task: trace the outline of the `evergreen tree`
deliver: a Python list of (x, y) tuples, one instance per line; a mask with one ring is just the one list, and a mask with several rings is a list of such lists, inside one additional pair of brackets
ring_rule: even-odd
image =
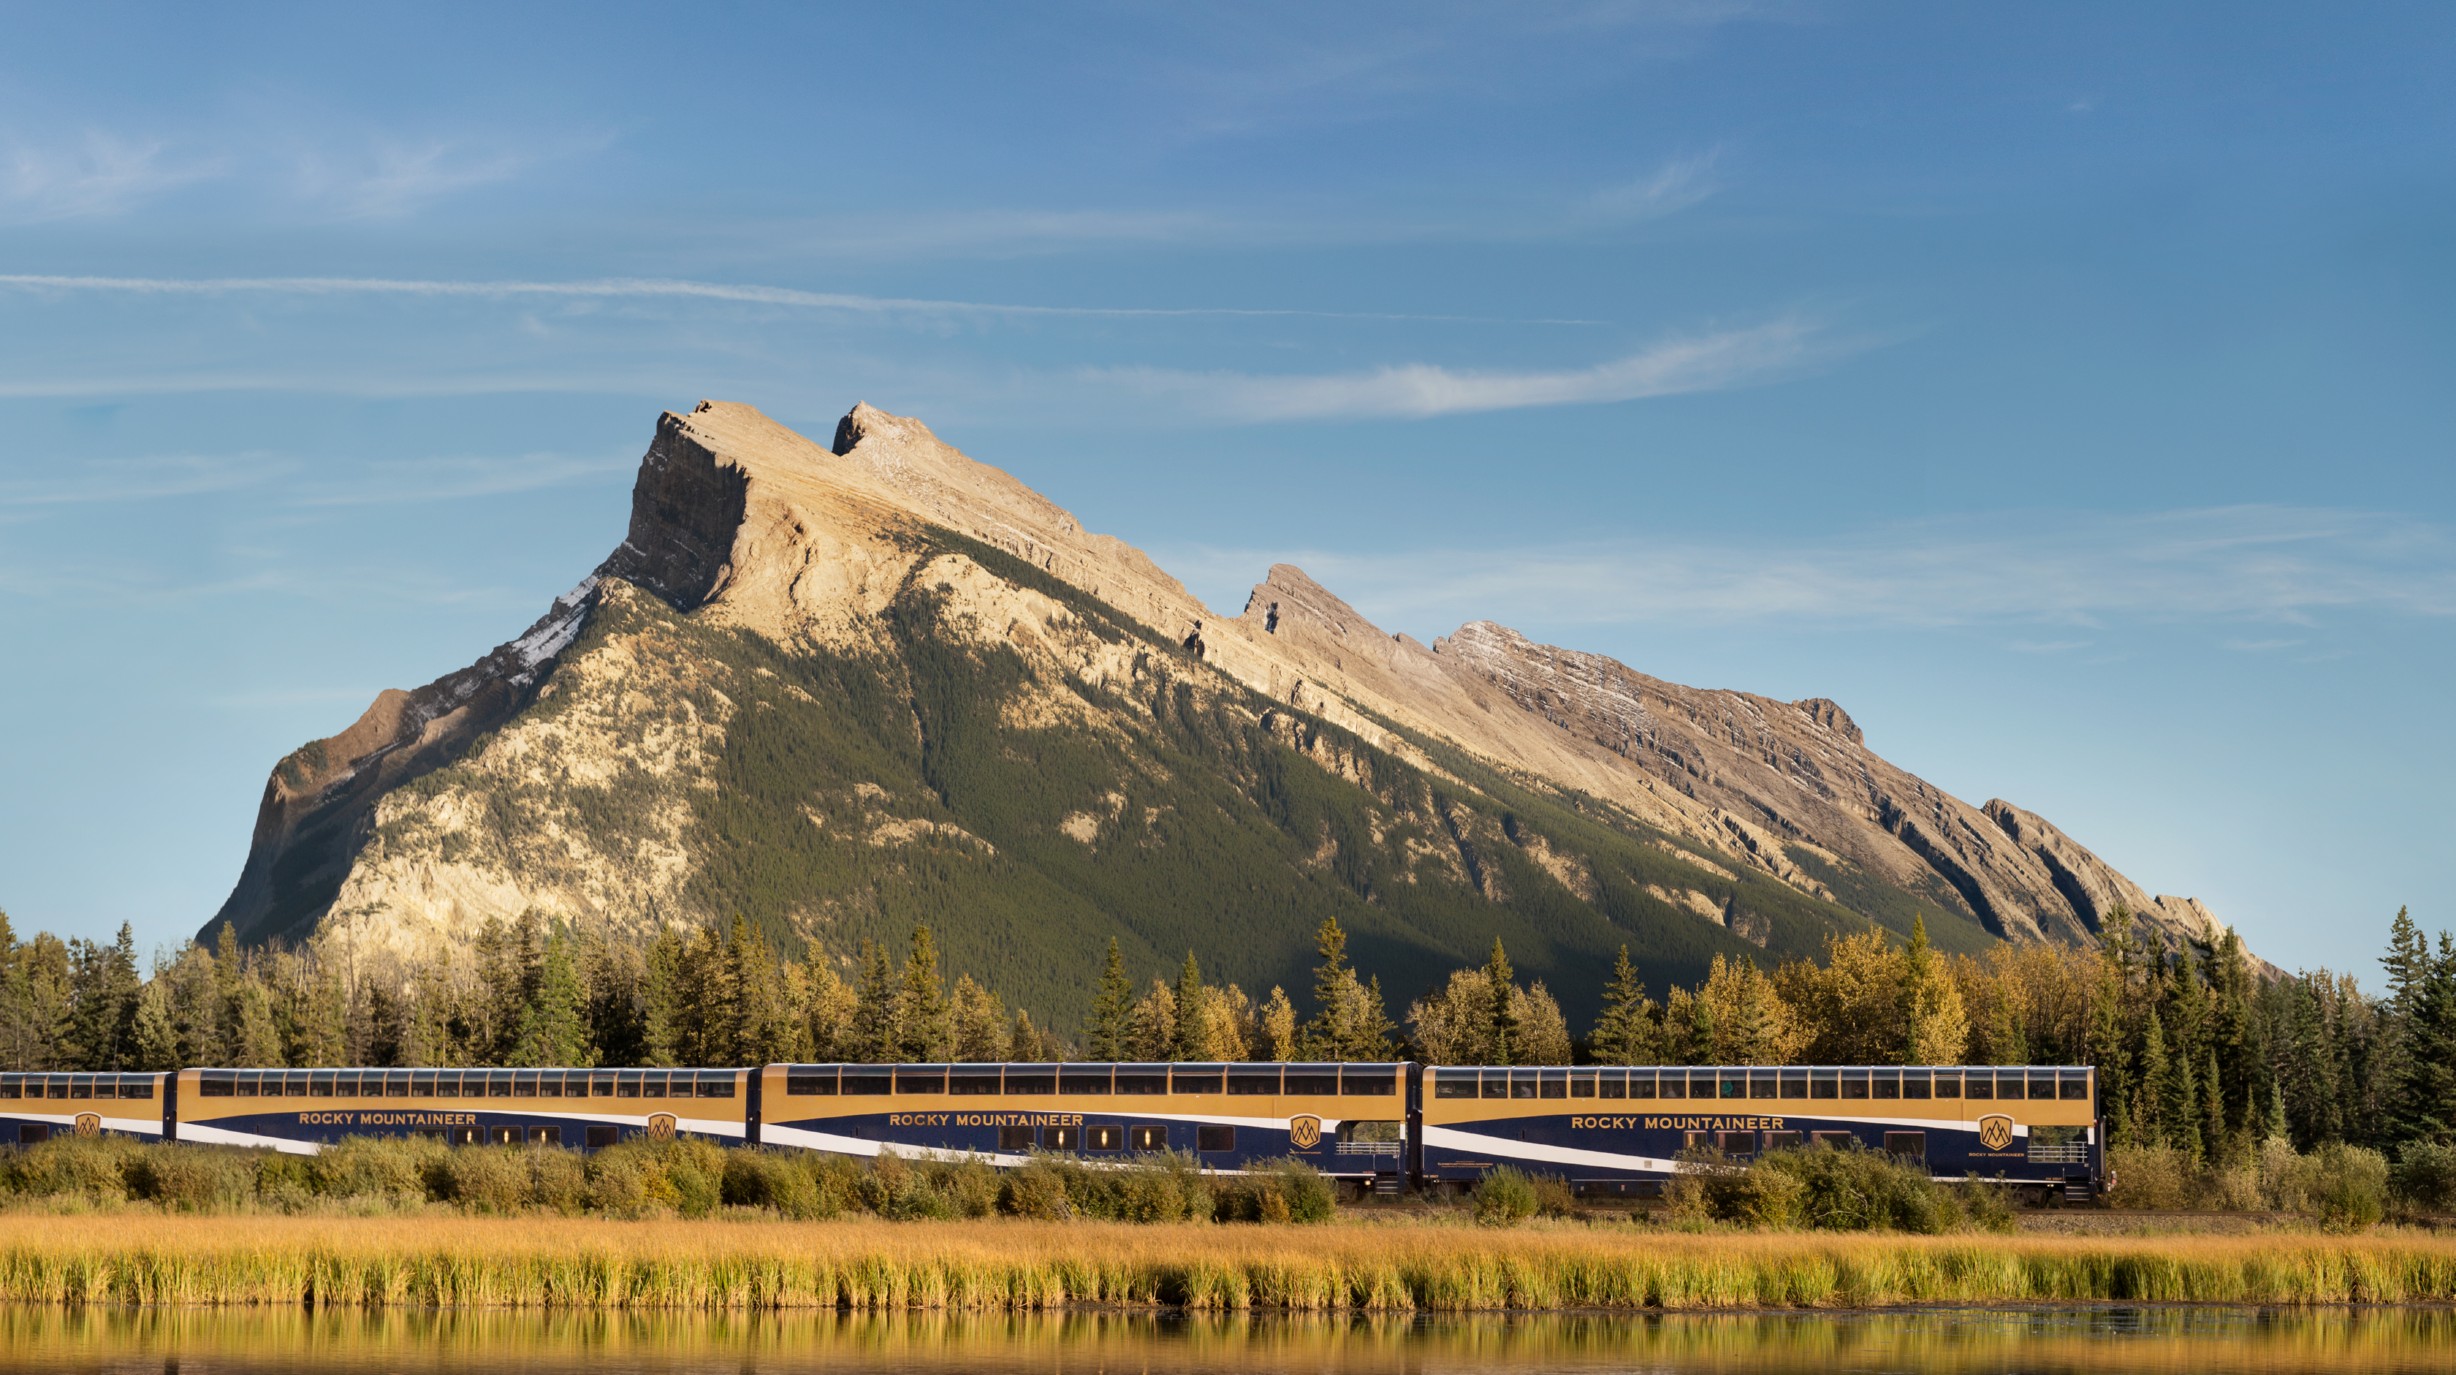
[(1590, 1053), (1598, 1063), (1618, 1065), (1659, 1064), (1661, 1034), (1658, 1023), (1659, 1011), (1647, 993), (1630, 958), (1626, 943), (1619, 947), (1612, 975), (1604, 991), (1603, 1008), (1590, 1037)]
[(1336, 1058), (1355, 1038), (1356, 999), (1348, 991), (1356, 979), (1345, 957), (1346, 936), (1334, 917), (1326, 917), (1316, 931), (1317, 962), (1313, 986), (1316, 1015), (1306, 1030), (1304, 1042), (1326, 1058)]
[(1516, 1058), (1518, 1029), (1514, 974), (1501, 940), (1496, 937), (1484, 970), (1489, 985), (1490, 1011), (1485, 1045), (1492, 1065), (1507, 1065), (1518, 1063)]
[(1901, 1063), (1912, 1065), (1953, 1065), (1962, 1063), (1971, 1033), (1960, 992), (1930, 948), (1923, 916), (1914, 915), (1914, 930), (1902, 962), (1902, 1018), (1906, 1030)]
[(853, 1059), (873, 1063), (892, 1063), (899, 1058), (901, 1038), (894, 973), (884, 948), (865, 939), (862, 949), (863, 974), (857, 992), (853, 1031)]
[(2152, 1004), (2142, 1034), (2138, 1065), (2137, 1107), (2132, 1115), (2142, 1145), (2163, 1146), (2175, 1144), (2170, 1128), (2173, 1120), (2169, 1102), (2172, 1066), (2166, 1042), (2162, 1014)]
[(641, 1060), (647, 1065), (667, 1067), (684, 1064), (697, 1028), (705, 1020), (704, 990), (696, 985), (690, 969), (689, 942), (680, 931), (670, 925), (659, 928), (646, 955), (641, 997)]
[(797, 998), (807, 1052), (813, 1061), (830, 1062), (860, 1059), (856, 1026), (858, 1001), (856, 993), (815, 948), (795, 970), (789, 982)]
[(1207, 1017), (1210, 990), (1205, 987), (1194, 952), (1189, 949), (1179, 975), (1173, 998), (1175, 1018), (1170, 1058), (1182, 1061), (1206, 1058), (1209, 1039)]
[(2434, 958), (2425, 943), (2420, 963), (2403, 992), (2404, 1008), (2398, 1031), (2402, 1050), (2384, 1124), (2391, 1142), (2400, 1148), (2415, 1142), (2446, 1143), (2456, 1139), (2456, 943), (2443, 931)]
[(757, 1064), (804, 1059), (808, 1043), (793, 1013), (785, 984), (785, 971), (768, 939), (739, 914), (734, 918), (727, 951), (729, 978), (734, 994), (734, 1058), (715, 1063)]
[(1133, 1006), (1132, 988), (1125, 972), (1118, 940), (1112, 936), (1098, 984), (1087, 1027), (1088, 1054), (1095, 1060), (1116, 1060), (1125, 1057), (1128, 1022)]
[(113, 943), (104, 945), (79, 939), (71, 943), (70, 997), (73, 1057), (78, 1066), (91, 1070), (117, 1070), (129, 1067), (135, 1057), (134, 1026), (142, 991), (142, 978), (137, 969), (131, 927), (123, 922)]
[(520, 1065), (587, 1067), (592, 1059), (587, 1039), (587, 998), (567, 940), (558, 934), (547, 937), (540, 953), (536, 986), (519, 1016), (509, 1060)]

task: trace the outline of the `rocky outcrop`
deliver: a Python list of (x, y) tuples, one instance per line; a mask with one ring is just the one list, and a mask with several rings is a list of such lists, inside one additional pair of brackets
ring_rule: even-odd
[[(2087, 941), (2122, 906), (2172, 932), (2205, 938), (2215, 919), (2191, 899), (2154, 898), (2045, 821), (2000, 801), (1974, 808), (1883, 760), (1837, 703), (1688, 688), (1478, 621), (1429, 646), (1385, 632), (1296, 567), (1273, 566), (1234, 618), (1215, 615), (1136, 548), (1092, 531), (1026, 485), (945, 445), (921, 422), (857, 405), (822, 447), (746, 406), (706, 402), (661, 419), (636, 481), (630, 527), (614, 553), (524, 634), (470, 667), (413, 692), (385, 692), (349, 730), (296, 751), (273, 772), (241, 879), (216, 918), (250, 942), (345, 926), (367, 943), (410, 948), (530, 905), (568, 919), (628, 925), (704, 917), (694, 877), (712, 862), (694, 816), (747, 699), (791, 708), (752, 660), (697, 661), (692, 635), (720, 630), (783, 649), (882, 664), (911, 654), (915, 606), (969, 651), (1013, 653), (1027, 682), (1000, 709), (1010, 729), (1090, 731), (1147, 778), (1168, 770), (1137, 752), (1157, 683), (1266, 731), (1373, 798), (1367, 829), (1408, 876), (1451, 875), (1503, 908), (1546, 884), (1599, 912), (1617, 901), (1607, 862), (1475, 801), (1482, 769), (1652, 847), (1679, 871), (1628, 877), (1627, 900), (1760, 946), (1801, 941), (1800, 913), (1859, 914), (1901, 926), (1914, 907), (2015, 940)], [(1015, 837), (975, 837), (954, 818), (812, 799), (813, 833), (898, 837), (887, 853), (969, 836), (964, 852), (1008, 861)], [(1053, 812), (1045, 829), (1079, 851), (1114, 846), (1139, 815), (1102, 804)], [(1788, 917), (1740, 890), (1769, 880), (1803, 904)], [(1307, 837), (1308, 864), (1337, 871), (1339, 839)], [(850, 899), (814, 894), (806, 920), (823, 924)], [(1110, 615), (1149, 638), (1140, 642), (1085, 624)], [(617, 789), (619, 825), (593, 789)], [(1164, 806), (1139, 819), (1164, 833)], [(1392, 783), (1392, 769), (1440, 786)]]

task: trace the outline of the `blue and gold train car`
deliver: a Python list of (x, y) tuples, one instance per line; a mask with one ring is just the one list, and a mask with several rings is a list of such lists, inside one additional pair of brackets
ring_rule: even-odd
[(166, 1123), (166, 1073), (0, 1073), (0, 1144), (37, 1144), (55, 1136), (117, 1134), (158, 1140), (164, 1138)]
[(1588, 1194), (1649, 1194), (1679, 1170), (1683, 1153), (1710, 1152), (1742, 1162), (1766, 1151), (1819, 1145), (1880, 1150), (1923, 1165), (1937, 1178), (1983, 1177), (2085, 1199), (2101, 1176), (2102, 1146), (2093, 1073), (2085, 1068), (1830, 1067), (1820, 1066), (1517, 1068), (1433, 1066), (1424, 1071), (1418, 1170), (1427, 1182), (1467, 1182), (1502, 1164), (1564, 1178)]
[(703, 1137), (730, 1145), (750, 1140), (752, 1071), (745, 1069), (189, 1069), (178, 1072), (174, 1132), (180, 1141), (264, 1147), (303, 1154), (354, 1136), (417, 1136), (458, 1144), (539, 1144), (593, 1149), (636, 1138)]
[(1361, 1181), (1398, 1179), (1404, 1168), (1410, 1066), (1396, 1063), (1199, 1064), (1185, 1063), (770, 1064), (762, 1072), (760, 1142), (860, 1156), (881, 1153), (975, 1155), (999, 1165), (1021, 1164), (1035, 1153), (1100, 1159), (1172, 1151), (1190, 1154), (1207, 1169), (1237, 1170), (1259, 1161), (1290, 1157), (1309, 1162), (1326, 1174)]

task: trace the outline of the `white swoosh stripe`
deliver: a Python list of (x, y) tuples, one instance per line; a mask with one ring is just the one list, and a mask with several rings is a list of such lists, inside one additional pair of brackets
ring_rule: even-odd
[(1680, 1172), (1684, 1167), (1676, 1161), (1629, 1154), (1498, 1139), (1442, 1127), (1426, 1126), (1423, 1130), (1425, 1146), (1551, 1163), (1670, 1174)]

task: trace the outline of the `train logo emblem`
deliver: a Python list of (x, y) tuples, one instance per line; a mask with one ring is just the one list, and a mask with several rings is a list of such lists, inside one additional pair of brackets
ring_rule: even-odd
[(672, 1114), (658, 1113), (648, 1116), (646, 1130), (649, 1139), (661, 1142), (674, 1140), (678, 1121)]
[(74, 1130), (76, 1135), (83, 1137), (94, 1137), (99, 1135), (101, 1128), (101, 1119), (98, 1114), (89, 1112), (77, 1114), (74, 1120)]
[(1318, 1117), (1310, 1115), (1299, 1115), (1290, 1119), (1290, 1141), (1293, 1148), (1299, 1150), (1311, 1150), (1320, 1144), (1322, 1123)]
[(2013, 1139), (2014, 1120), (2008, 1115), (1992, 1114), (1981, 1118), (1979, 1122), (1979, 1139), (1982, 1146), (1989, 1151), (2003, 1151), (2009, 1148)]

